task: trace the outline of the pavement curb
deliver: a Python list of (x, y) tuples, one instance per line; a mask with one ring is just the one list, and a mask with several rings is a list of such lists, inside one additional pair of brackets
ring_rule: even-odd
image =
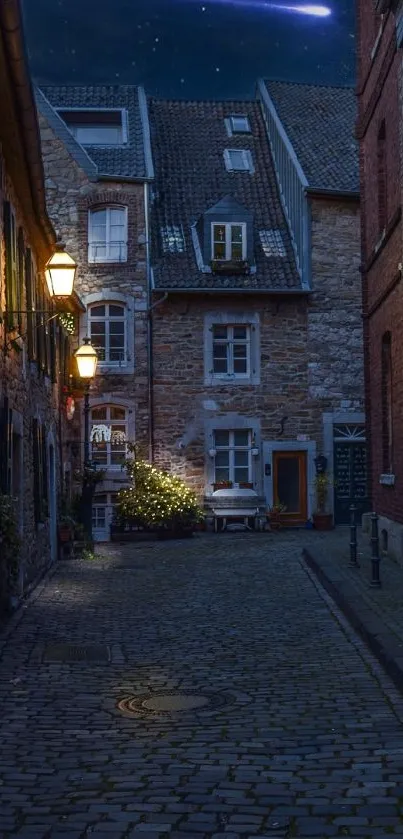
[(324, 569), (317, 561), (314, 556), (307, 548), (303, 548), (302, 556), (307, 565), (316, 576), (326, 591), (333, 599), (353, 628), (357, 632), (389, 676), (398, 690), (403, 696), (403, 646), (399, 647), (398, 640), (379, 616), (374, 614), (366, 604), (353, 591), (354, 605), (333, 581), (329, 578)]

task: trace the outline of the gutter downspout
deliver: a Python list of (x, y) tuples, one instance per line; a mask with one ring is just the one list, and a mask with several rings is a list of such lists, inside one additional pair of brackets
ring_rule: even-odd
[(161, 298), (152, 305), (152, 290), (151, 275), (150, 252), (150, 242), (149, 237), (150, 233), (149, 214), (149, 184), (145, 182), (144, 187), (145, 228), (146, 236), (146, 264), (147, 286), (147, 343), (148, 389), (148, 440), (149, 462), (154, 463), (154, 394), (153, 383), (154, 379), (153, 370), (153, 335), (152, 312), (155, 307), (163, 303), (168, 297), (168, 292)]

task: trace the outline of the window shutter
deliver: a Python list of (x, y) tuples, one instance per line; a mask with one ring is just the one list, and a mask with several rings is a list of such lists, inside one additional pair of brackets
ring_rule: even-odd
[(47, 517), (48, 513), (48, 465), (46, 436), (44, 426), (41, 424), (40, 431), (40, 440), (42, 460), (41, 467), (42, 465), (42, 517)]
[(15, 218), (9, 201), (4, 202), (4, 203), (4, 231), (6, 258), (6, 292), (7, 320), (8, 328), (13, 329), (15, 325), (15, 315), (14, 313), (17, 308), (17, 277), (16, 254), (16, 239)]
[(24, 236), (22, 228), (20, 226), (18, 233), (18, 241), (17, 245), (18, 259), (17, 290), (17, 303), (16, 308), (19, 312), (18, 317), (18, 322), (19, 332), (22, 333), (23, 329), (23, 316), (21, 312), (24, 308), (25, 267), (25, 253)]
[(50, 339), (50, 369), (51, 381), (56, 384), (57, 380), (57, 334), (58, 328), (55, 319), (51, 320), (49, 325)]
[(0, 487), (2, 492), (6, 494), (11, 493), (12, 485), (12, 454), (13, 434), (12, 411), (9, 407), (9, 401), (8, 397), (4, 397), (2, 415), (1, 413), (0, 430)]
[(33, 458), (34, 476), (34, 509), (35, 523), (38, 524), (41, 520), (42, 493), (41, 480), (41, 462), (40, 433), (39, 424), (37, 419), (33, 419), (32, 426)]
[(28, 354), (29, 360), (36, 360), (37, 354), (37, 342), (36, 321), (36, 317), (33, 313), (36, 307), (35, 302), (35, 290), (31, 251), (28, 247), (25, 253), (25, 275), (26, 297), (28, 314), (27, 315), (27, 332)]

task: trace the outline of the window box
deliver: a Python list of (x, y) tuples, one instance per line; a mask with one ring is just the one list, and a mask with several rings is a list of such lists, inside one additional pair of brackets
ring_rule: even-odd
[(231, 274), (244, 275), (250, 273), (250, 264), (245, 260), (233, 260), (235, 259), (227, 260), (218, 260), (216, 259), (211, 261), (211, 265), (212, 273), (224, 275), (233, 275)]
[(230, 489), (234, 486), (232, 481), (219, 481), (214, 483), (213, 484), (213, 490), (214, 492), (220, 490), (226, 489)]
[(240, 482), (239, 484), (239, 488), (242, 489), (252, 489), (253, 491), (253, 482)]

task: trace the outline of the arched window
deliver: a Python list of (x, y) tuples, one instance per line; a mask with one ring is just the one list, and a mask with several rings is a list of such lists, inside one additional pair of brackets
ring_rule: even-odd
[(100, 469), (120, 469), (126, 458), (128, 430), (128, 412), (125, 407), (110, 405), (94, 406), (91, 410), (90, 436), (91, 452), (91, 458)]
[(378, 217), (379, 231), (382, 232), (387, 224), (387, 170), (386, 147), (386, 132), (385, 119), (380, 123), (377, 140), (377, 173), (378, 195)]
[(92, 263), (123, 262), (127, 261), (127, 207), (110, 206), (91, 210), (89, 214), (88, 261)]
[(126, 309), (123, 304), (114, 302), (100, 303), (96, 302), (88, 307), (88, 322), (91, 341), (97, 351), (99, 362), (117, 366), (127, 363), (126, 318)]
[(391, 332), (386, 332), (382, 338), (381, 374), (382, 374), (381, 391), (382, 421), (382, 449), (383, 469), (385, 473), (389, 474), (393, 473), (393, 403), (392, 380)]

